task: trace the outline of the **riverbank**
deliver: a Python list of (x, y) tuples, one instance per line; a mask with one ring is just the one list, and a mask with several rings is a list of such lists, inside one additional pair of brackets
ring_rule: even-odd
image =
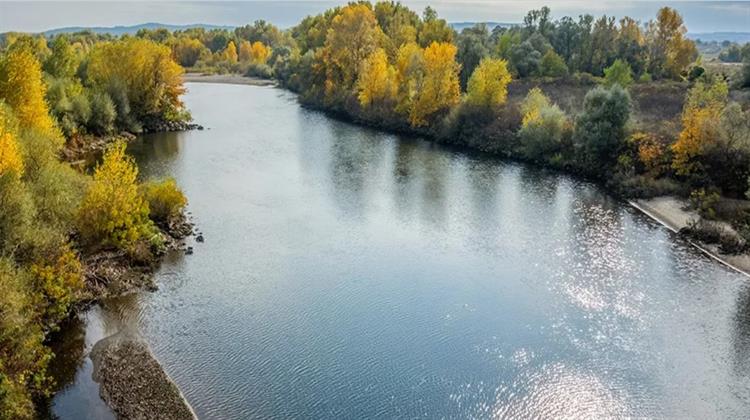
[[(687, 201), (676, 197), (665, 196), (650, 199), (628, 200), (629, 204), (654, 220), (676, 233), (683, 234), (694, 223), (701, 220), (701, 216), (694, 210), (690, 210)], [(719, 245), (704, 243), (690, 238), (691, 243), (710, 257), (750, 278), (750, 255), (745, 254), (733, 255), (722, 253)], [(714, 222), (719, 228), (729, 232), (734, 231), (726, 222)]]
[(94, 365), (93, 379), (100, 384), (100, 396), (117, 415), (121, 419), (150, 419), (157, 418), (165, 420), (191, 420), (197, 418), (192, 408), (179, 389), (154, 356), (145, 342), (135, 332), (124, 331), (101, 340), (95, 344), (90, 355)]
[(190, 73), (185, 73), (183, 76), (183, 82), (200, 83), (209, 83), (232, 84), (240, 85), (263, 86), (276, 86), (277, 84), (274, 80), (243, 76), (238, 74), (212, 74)]

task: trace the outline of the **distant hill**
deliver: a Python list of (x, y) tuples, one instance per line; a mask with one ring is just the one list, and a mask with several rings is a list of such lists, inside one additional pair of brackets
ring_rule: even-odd
[(509, 27), (516, 26), (520, 25), (516, 23), (496, 22), (452, 22), (448, 24), (456, 31), (460, 33), (463, 29), (472, 27), (480, 23), (484, 23), (488, 28), (491, 32), (496, 26), (505, 27)]
[(737, 43), (745, 43), (750, 42), (750, 32), (711, 32), (707, 33), (688, 33), (687, 36), (691, 39), (695, 40), (699, 39), (704, 42), (710, 42), (714, 41), (719, 42), (725, 41), (725, 40)]
[(229, 26), (202, 24), (195, 24), (177, 25), (157, 23), (152, 22), (137, 25), (125, 26), (103, 27), (67, 27), (48, 30), (42, 33), (46, 36), (50, 36), (62, 33), (71, 33), (83, 31), (91, 31), (95, 33), (110, 34), (117, 36), (125, 34), (134, 34), (142, 29), (155, 29), (164, 28), (171, 31), (188, 29), (192, 28), (219, 29), (232, 29), (235, 27)]

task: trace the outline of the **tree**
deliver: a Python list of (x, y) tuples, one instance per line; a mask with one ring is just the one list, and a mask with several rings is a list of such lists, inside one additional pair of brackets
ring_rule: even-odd
[(186, 37), (181, 37), (176, 40), (172, 46), (172, 54), (176, 62), (185, 67), (193, 67), (199, 59), (201, 55), (209, 51), (200, 40)]
[(238, 62), (238, 56), (237, 49), (233, 41), (229, 41), (229, 42), (222, 52), (221, 55), (221, 59), (228, 62), (233, 64)]
[(457, 56), (457, 60), (461, 66), (460, 78), (461, 86), (466, 87), (469, 79), (482, 59), (490, 55), (489, 38), (489, 33), (485, 24), (479, 24), (471, 28), (467, 28), (462, 31), (457, 38), (456, 43), (458, 49)]
[(651, 75), (657, 78), (666, 77), (677, 78), (682, 70), (686, 68), (697, 56), (697, 50), (693, 42), (685, 37), (687, 30), (683, 24), (683, 20), (677, 11), (668, 7), (662, 7), (658, 13), (656, 22), (652, 21), (648, 22), (646, 35), (648, 46), (648, 55), (649, 61), (648, 70)]
[(398, 51), (395, 64), (398, 90), (398, 103), (396, 107), (396, 111), (405, 115), (409, 115), (419, 92), (423, 84), (425, 73), (424, 51), (415, 43), (408, 43), (401, 46)]
[(511, 80), (511, 76), (508, 70), (506, 61), (501, 59), (496, 59), (486, 58), (481, 61), (472, 74), (468, 83), (467, 102), (479, 106), (494, 107), (505, 103), (507, 96), (507, 86)]
[(10, 115), (10, 111), (4, 104), (0, 103), (0, 176), (11, 172), (19, 176), (23, 173), (23, 163), (15, 131), (12, 126), (13, 123)]
[(645, 71), (646, 61), (646, 55), (645, 40), (639, 22), (629, 17), (625, 17), (620, 20), (620, 26), (616, 42), (617, 57), (623, 60), (629, 64), (632, 70), (635, 75), (640, 75)]
[(418, 39), (420, 46), (427, 47), (435, 43), (453, 43), (454, 31), (444, 19), (439, 19), (436, 12), (431, 7), (427, 6), (424, 11), (423, 16), (423, 22), (420, 28), (419, 27)]
[(55, 77), (65, 78), (69, 78), (74, 76), (78, 64), (77, 59), (69, 40), (66, 35), (59, 35), (53, 40), (50, 56), (45, 60), (43, 68), (45, 72)]
[(424, 80), (411, 109), (409, 117), (412, 126), (419, 126), (426, 125), (430, 117), (436, 113), (457, 104), (460, 98), (460, 89), (458, 75), (460, 67), (455, 60), (456, 48), (453, 44), (433, 42), (424, 52)]
[(104, 155), (102, 163), (95, 169), (93, 180), (81, 204), (78, 216), (78, 225), (82, 238), (89, 245), (109, 245), (124, 249), (129, 248), (142, 238), (150, 233), (151, 229), (148, 204), (139, 193), (136, 181), (138, 170), (133, 158), (126, 155), (124, 142), (118, 142), (108, 148)]
[(398, 86), (396, 80), (396, 69), (389, 63), (384, 49), (378, 47), (364, 62), (357, 81), (358, 99), (363, 107), (369, 106), (374, 102), (384, 101), (396, 98)]
[(602, 75), (604, 69), (612, 64), (616, 57), (616, 39), (618, 35), (614, 17), (608, 17), (605, 15), (595, 21), (591, 36), (592, 40), (592, 52), (591, 73), (597, 75)]
[(567, 75), (569, 69), (563, 60), (553, 49), (549, 49), (543, 56), (539, 64), (539, 75), (549, 77), (561, 77)]
[(182, 117), (183, 105), (179, 97), (185, 92), (182, 80), (183, 69), (173, 59), (169, 48), (149, 40), (137, 38), (126, 38), (118, 41), (97, 44), (90, 54), (87, 73), (89, 84), (97, 90), (107, 92), (117, 108), (118, 118), (123, 122), (131, 112), (138, 121), (146, 121), (152, 119), (176, 119)]
[(358, 78), (361, 64), (368, 56), (378, 48), (383, 35), (374, 14), (368, 5), (361, 3), (355, 4), (353, 3), (343, 8), (333, 19), (327, 35), (322, 57), (326, 72), (326, 95), (329, 102), (337, 102), (340, 95), (350, 92)]
[(722, 80), (716, 80), (709, 84), (698, 81), (688, 93), (683, 109), (682, 118), (683, 127), (676, 142), (672, 146), (674, 156), (672, 165), (679, 175), (701, 174), (703, 168), (699, 159), (707, 146), (719, 137), (718, 131), (721, 113), (725, 106), (728, 94), (728, 85)]
[(552, 104), (539, 88), (533, 88), (529, 92), (521, 105), (523, 116), (522, 125), (518, 132), (521, 143), (521, 150), (526, 158), (537, 161), (551, 158), (560, 149), (565, 130), (568, 123), (564, 112), (556, 105)]
[(251, 62), (254, 64), (266, 64), (266, 63), (271, 55), (271, 49), (266, 46), (266, 45), (259, 41), (254, 41), (251, 46), (250, 51)]
[(0, 96), (13, 110), (21, 129), (31, 129), (50, 134), (55, 134), (56, 130), (45, 100), (46, 87), (42, 79), (42, 73), (40, 63), (27, 48), (11, 48), (0, 60)]
[(625, 130), (630, 114), (630, 95), (618, 85), (608, 89), (601, 87), (594, 88), (586, 94), (582, 113), (577, 117), (574, 137), (575, 145), (578, 151), (583, 169), (594, 175), (603, 175), (614, 166), (625, 144), (626, 135)]
[(624, 88), (628, 88), (633, 82), (631, 67), (624, 61), (618, 58), (612, 65), (604, 70), (604, 76), (605, 74), (604, 82), (605, 86), (610, 87), (616, 84)]

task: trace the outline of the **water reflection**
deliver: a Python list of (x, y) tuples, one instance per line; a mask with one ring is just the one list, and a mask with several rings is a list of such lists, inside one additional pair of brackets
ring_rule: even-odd
[[(750, 409), (748, 381), (748, 289), (746, 279), (723, 268), (666, 231), (591, 185), (559, 174), (407, 138), (365, 130), (298, 107), (291, 97), (275, 89), (220, 85), (192, 86), (186, 100), (196, 119), (212, 130), (152, 137), (133, 147), (144, 177), (171, 175), (188, 192), (191, 210), (207, 239), (192, 255), (167, 261), (159, 274), (160, 291), (106, 304), (85, 327), (112, 330), (136, 323), (201, 418), (378, 418), (605, 417), (609, 416), (743, 418)], [(77, 378), (63, 395), (85, 388)]]

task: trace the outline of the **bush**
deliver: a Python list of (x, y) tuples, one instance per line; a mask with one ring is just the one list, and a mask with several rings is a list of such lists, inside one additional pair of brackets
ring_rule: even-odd
[(616, 84), (623, 88), (627, 88), (633, 83), (632, 71), (630, 65), (626, 62), (618, 58), (612, 65), (604, 70), (604, 86), (611, 87)]
[(527, 110), (524, 114), (524, 122), (518, 133), (521, 144), (521, 151), (527, 159), (541, 161), (550, 158), (560, 151), (564, 134), (568, 123), (565, 113), (558, 106), (545, 101), (541, 104), (529, 104), (535, 100), (533, 88), (521, 108)]
[(152, 224), (148, 218), (149, 212), (148, 205), (139, 193), (136, 181), (138, 170), (132, 158), (125, 154), (125, 142), (117, 142), (105, 152), (102, 163), (96, 167), (93, 181), (87, 191), (78, 213), (78, 227), (84, 242), (89, 245), (114, 246), (121, 249), (127, 249), (138, 241), (153, 234)]
[(46, 367), (51, 357), (49, 349), (43, 346), (44, 335), (38, 324), (34, 322), (34, 308), (24, 285), (26, 282), (25, 273), (17, 269), (9, 259), (0, 257), (0, 330), (0, 419), (32, 419), (34, 412), (33, 397), (44, 394), (49, 383), (45, 374)]
[(0, 255), (6, 255), (12, 253), (17, 246), (23, 242), (32, 223), (35, 214), (33, 202), (28, 190), (15, 174), (11, 173), (0, 174), (0, 203), (2, 203), (2, 208), (0, 212)]
[(91, 114), (88, 122), (87, 129), (94, 134), (99, 135), (106, 135), (112, 133), (115, 127), (115, 122), (117, 118), (117, 110), (114, 103), (109, 95), (103, 92), (91, 92), (89, 102), (90, 102)]
[(568, 74), (568, 68), (564, 61), (554, 50), (550, 49), (542, 58), (539, 65), (539, 75), (549, 77), (561, 77)]
[(586, 94), (582, 113), (577, 117), (574, 139), (582, 170), (596, 176), (603, 176), (614, 166), (625, 145), (625, 128), (630, 116), (630, 96), (623, 88), (616, 85), (608, 89), (601, 87), (594, 88)]
[(245, 74), (246, 76), (263, 78), (268, 79), (272, 78), (274, 74), (273, 69), (265, 63), (250, 63), (247, 68)]
[(184, 194), (178, 187), (174, 179), (171, 178), (158, 182), (153, 181), (142, 184), (140, 188), (141, 194), (149, 205), (150, 216), (151, 220), (162, 226), (166, 226), (176, 218), (180, 217), (187, 203), (187, 199)]
[(31, 266), (31, 283), (34, 289), (35, 307), (40, 314), (42, 325), (49, 326), (55, 328), (58, 322), (62, 321), (68, 314), (73, 303), (77, 301), (83, 288), (83, 269), (77, 255), (72, 251), (67, 243), (55, 241), (51, 241), (41, 257)]

